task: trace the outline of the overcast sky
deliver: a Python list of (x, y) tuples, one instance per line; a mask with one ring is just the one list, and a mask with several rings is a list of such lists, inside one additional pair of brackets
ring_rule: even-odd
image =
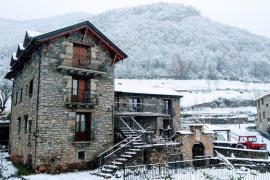
[(109, 9), (114, 9), (123, 7), (127, 7), (158, 2), (169, 2), (186, 4), (191, 5), (201, 11), (202, 15), (206, 16), (213, 20), (226, 24), (246, 29), (253, 33), (266, 36), (270, 38), (270, 0), (0, 0), (0, 17), (21, 20), (41, 18), (49, 17), (75, 11), (87, 12), (88, 13), (95, 14), (103, 12)]

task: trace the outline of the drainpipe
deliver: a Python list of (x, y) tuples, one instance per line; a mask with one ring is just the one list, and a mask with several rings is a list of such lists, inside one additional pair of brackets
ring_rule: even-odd
[(36, 167), (37, 161), (37, 145), (38, 129), (38, 119), (39, 103), (39, 99), (40, 87), (41, 67), (41, 51), (42, 50), (38, 49), (38, 54), (39, 58), (38, 56), (39, 61), (38, 68), (38, 81), (37, 94), (36, 109), (36, 116), (35, 131), (34, 152), (35, 159), (34, 162), (34, 167)]

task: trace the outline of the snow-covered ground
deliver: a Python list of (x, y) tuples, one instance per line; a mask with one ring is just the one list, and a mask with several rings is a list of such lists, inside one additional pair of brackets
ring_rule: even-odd
[(181, 106), (184, 107), (210, 102), (220, 97), (229, 99), (242, 100), (254, 100), (262, 95), (270, 92), (270, 83), (249, 83), (237, 81), (217, 80), (156, 80), (134, 79), (115, 79), (115, 86), (116, 90), (125, 91), (139, 92), (143, 89), (146, 89), (148, 93), (155, 92), (164, 93), (168, 93), (177, 92), (184, 96), (181, 100)]

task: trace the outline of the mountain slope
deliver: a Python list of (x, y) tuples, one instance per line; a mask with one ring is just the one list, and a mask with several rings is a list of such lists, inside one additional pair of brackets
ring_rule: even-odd
[(126, 52), (130, 57), (117, 65), (116, 73), (119, 78), (156, 78), (167, 77), (181, 79), (226, 79), (250, 81), (269, 81), (270, 73), (270, 40), (266, 38), (252, 34), (244, 30), (220, 24), (201, 16), (199, 12), (194, 8), (176, 4), (169, 4), (160, 3), (149, 5), (113, 10), (97, 15), (75, 13), (46, 19), (18, 22), (20, 21), (10, 22), (0, 18), (0, 41), (0, 59), (4, 60), (10, 57), (12, 51), (14, 51), (16, 43), (22, 39), (26, 28), (43, 32), (83, 20), (87, 18)]

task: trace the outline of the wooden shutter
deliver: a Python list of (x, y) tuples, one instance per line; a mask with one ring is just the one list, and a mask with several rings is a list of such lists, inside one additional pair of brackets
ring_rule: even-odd
[(87, 47), (82, 45), (74, 44), (73, 47), (73, 59), (72, 63), (74, 67), (83, 67), (87, 65), (88, 64), (87, 55)]
[(79, 83), (78, 94), (78, 98), (79, 102), (85, 102), (86, 98), (88, 95), (89, 94), (86, 94), (87, 85), (86, 80), (80, 79), (79, 78)]

